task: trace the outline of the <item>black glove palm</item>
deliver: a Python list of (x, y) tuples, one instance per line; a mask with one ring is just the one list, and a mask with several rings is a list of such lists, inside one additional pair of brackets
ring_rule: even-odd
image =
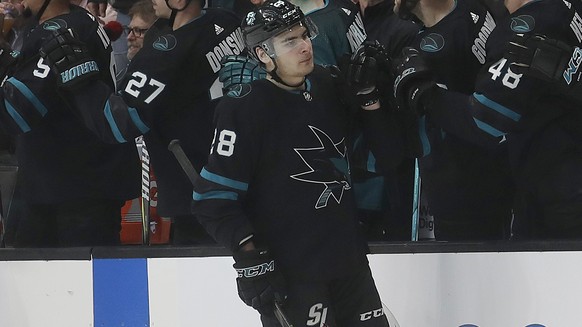
[[(505, 55), (511, 65), (513, 70), (517, 73), (524, 73), (530, 76), (547, 81), (570, 84), (574, 76), (569, 76), (566, 72), (570, 58), (577, 58), (577, 66), (582, 58), (582, 51), (576, 47), (574, 50), (566, 44), (558, 40), (548, 39), (541, 35), (516, 34), (507, 44)], [(578, 73), (578, 66), (573, 73)]]
[(358, 97), (362, 106), (366, 106), (378, 101), (379, 95), (376, 87), (380, 74), (389, 72), (390, 64), (384, 48), (376, 41), (365, 41), (349, 58), (345, 57), (340, 60), (340, 68), (347, 84)]
[(428, 66), (420, 54), (418, 50), (410, 47), (406, 47), (402, 50), (400, 58), (394, 60), (394, 74), (396, 78), (394, 82), (394, 96), (397, 102), (399, 109), (404, 110), (410, 110), (419, 115), (424, 114), (424, 106), (421, 101), (424, 94), (436, 87), (432, 74)]
[(47, 38), (41, 47), (40, 52), (41, 57), (45, 58), (57, 75), (57, 82), (60, 87), (67, 89), (73, 89), (88, 81), (98, 78), (99, 74), (99, 68), (97, 64), (91, 57), (85, 44), (76, 38), (72, 30), (62, 29), (54, 30), (52, 36)]
[(236, 280), (237, 284), (239, 297), (248, 305), (259, 311), (261, 315), (274, 316), (273, 310), (275, 301), (282, 303), (286, 297), (286, 287), (284, 278), (281, 273), (277, 268), (274, 261), (266, 250), (254, 250), (252, 251), (243, 251), (235, 253), (234, 257), (235, 261), (234, 268), (236, 269), (238, 276)]

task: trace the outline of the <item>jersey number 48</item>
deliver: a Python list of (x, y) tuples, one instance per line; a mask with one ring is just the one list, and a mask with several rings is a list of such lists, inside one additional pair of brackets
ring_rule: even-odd
[(488, 72), (492, 74), (491, 79), (495, 81), (499, 77), (503, 74), (502, 82), (504, 86), (514, 90), (518, 85), (523, 74), (519, 74), (515, 73), (510, 69), (509, 64), (506, 70), (504, 70), (505, 65), (507, 62), (507, 58), (502, 58), (501, 60), (495, 63), (489, 67)]

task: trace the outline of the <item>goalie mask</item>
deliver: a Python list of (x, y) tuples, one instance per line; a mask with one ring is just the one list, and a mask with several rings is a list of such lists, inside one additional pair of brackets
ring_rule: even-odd
[[(274, 49), (273, 38), (280, 34), (290, 30), (297, 25), (305, 27), (307, 35), (312, 40), (317, 34), (317, 28), (310, 18), (304, 16), (300, 8), (285, 0), (279, 0), (275, 1), (268, 1), (247, 14), (242, 24), (243, 34), (245, 44), (251, 56), (260, 62), (255, 50), (258, 47), (262, 48), (272, 59), (276, 58), (277, 54)], [(290, 46), (284, 51), (289, 51), (294, 48)]]

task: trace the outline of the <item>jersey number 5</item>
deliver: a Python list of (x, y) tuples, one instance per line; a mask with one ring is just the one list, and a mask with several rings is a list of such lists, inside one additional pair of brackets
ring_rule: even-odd
[[(502, 81), (503, 85), (511, 89), (515, 89), (518, 85), (523, 74), (519, 74), (512, 72), (509, 66), (503, 76)], [(492, 74), (491, 78), (495, 81), (501, 75), (504, 70), (503, 69), (508, 60), (504, 58), (489, 67), (488, 72)]]
[[(216, 152), (220, 155), (224, 156), (229, 157), (234, 153), (234, 147), (236, 140), (236, 133), (232, 131), (228, 130), (222, 130), (219, 134), (218, 140), (218, 144), (216, 147)], [(217, 131), (215, 128), (213, 140), (211, 147), (210, 154), (212, 154), (214, 150), (215, 145), (217, 138)]]

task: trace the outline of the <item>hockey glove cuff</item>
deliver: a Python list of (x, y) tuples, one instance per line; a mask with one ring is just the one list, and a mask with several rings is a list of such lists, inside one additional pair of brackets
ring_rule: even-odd
[(234, 254), (235, 263), (233, 266), (237, 272), (237, 279), (236, 279), (239, 297), (248, 305), (259, 311), (261, 315), (269, 316), (273, 316), (274, 302), (283, 303), (287, 296), (286, 291), (286, 286), (284, 278), (267, 250), (253, 250), (251, 251), (239, 251)]
[(249, 57), (240, 55), (228, 55), (222, 58), (221, 63), (222, 67), (219, 72), (219, 81), (223, 83), (223, 89), (228, 90), (237, 85), (250, 83), (255, 80), (266, 78), (266, 71), (261, 67), (257, 61)]
[(77, 38), (72, 30), (68, 29), (59, 29), (54, 31), (51, 37), (47, 38), (40, 49), (40, 55), (46, 60), (57, 75), (57, 83), (60, 88), (70, 90), (74, 89), (87, 82), (99, 78), (99, 68), (96, 62), (90, 55), (86, 45)]
[(422, 100), (427, 91), (434, 90), (437, 86), (434, 81), (432, 73), (424, 60), (416, 48), (406, 47), (402, 51), (401, 55), (394, 63), (393, 70), (396, 77), (394, 83), (393, 94), (400, 110), (410, 110), (420, 116), (425, 113), (424, 105)]

